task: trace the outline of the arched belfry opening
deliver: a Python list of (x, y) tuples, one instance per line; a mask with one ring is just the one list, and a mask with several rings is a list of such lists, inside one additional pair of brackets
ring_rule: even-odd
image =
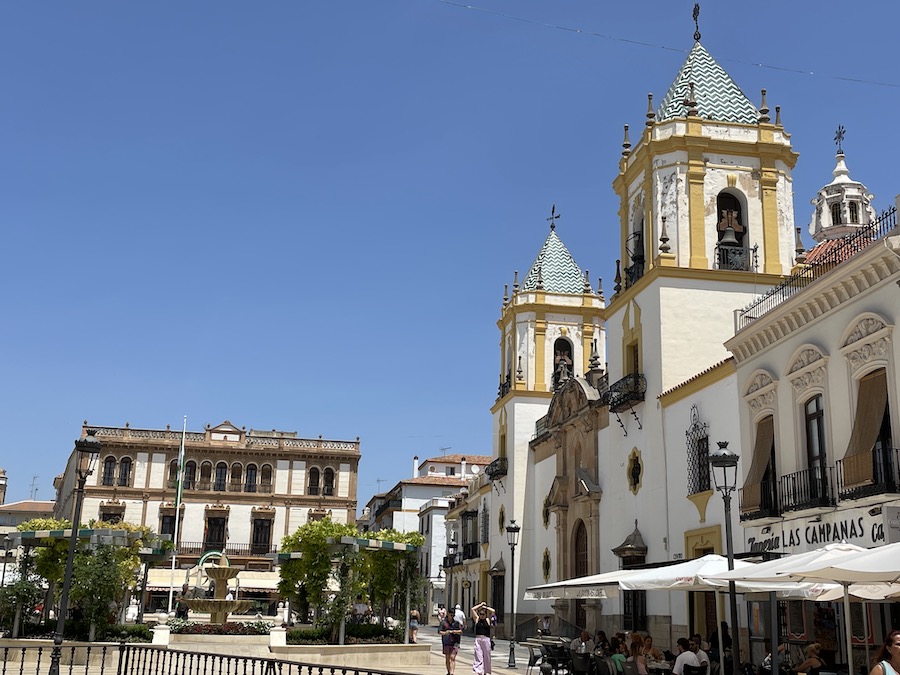
[(573, 369), (573, 350), (571, 342), (565, 338), (558, 338), (554, 343), (554, 360), (553, 389), (556, 390), (569, 379), (574, 376)]
[(746, 271), (751, 269), (751, 258), (748, 246), (747, 228), (742, 200), (732, 192), (725, 190), (717, 194), (717, 225), (716, 262), (719, 269)]

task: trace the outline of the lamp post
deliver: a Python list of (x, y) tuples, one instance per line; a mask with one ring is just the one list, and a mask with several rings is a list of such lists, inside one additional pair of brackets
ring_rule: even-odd
[(447, 593), (446, 591), (447, 600), (446, 605), (448, 609), (448, 614), (451, 610), (451, 605), (455, 605), (452, 591), (453, 579), (453, 569), (455, 565), (455, 553), (458, 545), (452, 541), (447, 546), (448, 555), (447, 578)]
[(75, 502), (72, 520), (72, 528), (58, 613), (56, 630), (54, 636), (49, 671), (49, 675), (59, 675), (61, 654), (66, 616), (68, 607), (68, 598), (78, 537), (85, 484), (88, 476), (93, 472), (93, 466), (100, 450), (100, 442), (95, 438), (93, 430), (88, 430), (85, 437), (75, 442), (75, 465), (76, 479)]
[(4, 554), (3, 563), (2, 578), (0, 578), (0, 588), (6, 585), (5, 584), (6, 569), (8, 564), (9, 553), (10, 547), (10, 538), (8, 534), (4, 538)]
[[(724, 503), (727, 553), (729, 571), (734, 569), (734, 553), (731, 510), (731, 494), (735, 491), (737, 484), (737, 467), (739, 458), (738, 454), (728, 449), (728, 441), (718, 441), (718, 449), (709, 454), (709, 461), (712, 468), (713, 477), (716, 489), (722, 494)], [(739, 648), (735, 581), (729, 581), (730, 619), (733, 633), (732, 638), (732, 648), (733, 672), (737, 675), (739, 671)], [(724, 644), (720, 644), (720, 657), (724, 664)]]
[(516, 669), (515, 654), (515, 554), (515, 550), (518, 540), (521, 527), (516, 524), (515, 520), (511, 520), (509, 525), (506, 529), (508, 542), (511, 553), (511, 563), (510, 567), (511, 581), (510, 637), (508, 668)]

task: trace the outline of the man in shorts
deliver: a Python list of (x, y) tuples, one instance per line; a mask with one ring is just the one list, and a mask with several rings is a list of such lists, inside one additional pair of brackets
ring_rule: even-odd
[(445, 657), (445, 662), (447, 670), (447, 675), (454, 675), (455, 671), (455, 661), (460, 647), (462, 631), (462, 627), (455, 617), (448, 614), (442, 621), (439, 629), (439, 633), (442, 637), (442, 650)]

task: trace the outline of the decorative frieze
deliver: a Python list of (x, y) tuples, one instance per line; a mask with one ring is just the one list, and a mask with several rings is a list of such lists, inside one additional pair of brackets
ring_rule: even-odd
[(853, 375), (875, 363), (885, 364), (888, 360), (893, 327), (887, 325), (879, 317), (870, 315), (858, 320), (849, 335), (845, 340), (841, 351), (847, 360)]

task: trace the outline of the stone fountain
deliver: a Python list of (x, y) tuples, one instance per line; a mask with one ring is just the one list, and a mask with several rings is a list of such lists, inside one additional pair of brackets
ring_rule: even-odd
[(213, 598), (203, 598), (185, 599), (186, 603), (191, 610), (210, 613), (210, 624), (225, 624), (230, 613), (240, 613), (246, 611), (252, 604), (252, 600), (230, 600), (225, 597), (228, 590), (228, 581), (238, 576), (240, 570), (227, 566), (212, 565), (205, 568), (205, 573), (214, 583), (215, 594)]

